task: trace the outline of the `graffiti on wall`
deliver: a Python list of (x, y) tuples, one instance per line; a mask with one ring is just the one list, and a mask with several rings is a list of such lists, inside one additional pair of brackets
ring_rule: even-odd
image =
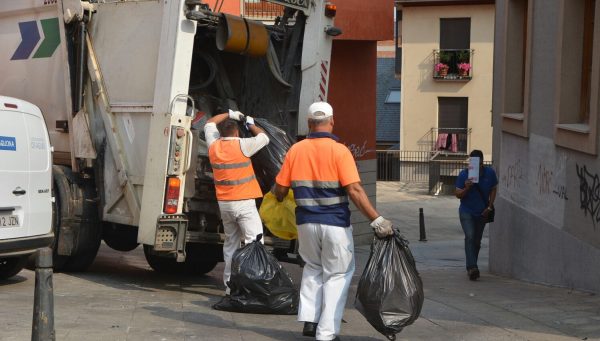
[(508, 165), (505, 171), (501, 177), (501, 181), (502, 185), (509, 189), (518, 187), (520, 181), (524, 180), (524, 170), (521, 163), (521, 159), (518, 159), (512, 163)]
[(592, 220), (595, 230), (597, 222), (600, 222), (600, 178), (597, 173), (593, 173), (588, 170), (586, 165), (581, 166), (576, 163), (576, 170), (579, 181), (580, 197), (580, 207), (583, 211), (585, 216), (589, 215)]
[(346, 144), (346, 145), (351, 152), (353, 156), (356, 160), (361, 158), (370, 152), (374, 151), (367, 148), (367, 142), (366, 140), (361, 144), (353, 144), (355, 143), (350, 144)]
[(569, 202), (573, 202), (574, 192), (568, 192), (567, 177), (567, 154), (556, 149), (553, 139), (537, 135), (531, 134), (529, 140), (525, 141), (517, 137), (509, 136), (504, 137), (501, 152), (501, 161), (499, 195), (532, 214), (559, 228), (564, 226), (565, 208)]
[(551, 168), (546, 165), (542, 163), (539, 163), (537, 169), (536, 184), (537, 194), (544, 196), (552, 195), (564, 200), (568, 200), (566, 188), (566, 185), (557, 183), (554, 172)]

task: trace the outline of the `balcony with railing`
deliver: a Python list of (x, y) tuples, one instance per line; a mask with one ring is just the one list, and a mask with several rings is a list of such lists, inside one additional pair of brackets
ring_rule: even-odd
[(259, 21), (273, 21), (277, 17), (283, 15), (284, 10), (284, 6), (268, 2), (264, 0), (243, 0), (243, 11), (242, 15), (247, 18)]
[(468, 81), (472, 79), (473, 75), (473, 59), (474, 49), (437, 49), (433, 51), (433, 78), (437, 81)]
[[(468, 155), (443, 155), (436, 152), (428, 151), (377, 150), (377, 181), (398, 181), (403, 182), (428, 184), (428, 192), (431, 194), (451, 194), (454, 192), (456, 179), (460, 172), (468, 167)], [(492, 161), (485, 161), (484, 164), (488, 166), (492, 166)]]
[(469, 153), (470, 144), (471, 128), (432, 128), (419, 139), (418, 144), (420, 150), (431, 152), (432, 156), (436, 154), (439, 156), (454, 157), (462, 158)]

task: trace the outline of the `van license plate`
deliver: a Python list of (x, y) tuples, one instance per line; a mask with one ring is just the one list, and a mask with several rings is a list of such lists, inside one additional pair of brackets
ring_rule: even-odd
[(18, 227), (19, 225), (19, 216), (17, 215), (0, 215), (0, 228), (3, 227)]

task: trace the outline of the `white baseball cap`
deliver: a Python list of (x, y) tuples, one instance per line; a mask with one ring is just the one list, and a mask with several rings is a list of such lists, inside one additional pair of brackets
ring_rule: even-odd
[(311, 119), (319, 120), (331, 117), (333, 116), (333, 110), (330, 104), (329, 104), (325, 102), (315, 102), (309, 106), (308, 111), (308, 118)]

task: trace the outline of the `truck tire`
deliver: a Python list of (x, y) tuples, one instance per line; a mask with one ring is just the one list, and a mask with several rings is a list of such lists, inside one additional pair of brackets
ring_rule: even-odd
[[(57, 252), (57, 248), (58, 238), (60, 223), (60, 213), (58, 191), (56, 190), (56, 186), (54, 178), (55, 177), (53, 174), (52, 192), (52, 196), (54, 200), (52, 204), (52, 230), (55, 237), (50, 247), (53, 251), (53, 268), (56, 273), (62, 271), (68, 259), (68, 256), (59, 255)], [(29, 257), (29, 261), (27, 266), (31, 271), (35, 270), (35, 253)]]
[(26, 265), (28, 261), (28, 256), (20, 256), (16, 257), (4, 258), (0, 259), (0, 280), (4, 280), (12, 277), (19, 273)]
[(203, 275), (211, 271), (215, 268), (218, 263), (218, 261), (214, 260), (207, 260), (203, 261), (189, 261), (187, 268), (188, 269), (188, 273), (192, 274)]
[(108, 222), (103, 222), (103, 228), (102, 237), (106, 244), (114, 250), (127, 252), (135, 249), (140, 245), (137, 241), (138, 228), (137, 227)]
[(193, 259), (188, 256), (185, 262), (178, 262), (173, 258), (160, 257), (152, 252), (152, 247), (149, 245), (144, 245), (144, 252), (147, 262), (154, 271), (161, 273), (179, 275), (194, 276), (206, 274), (214, 269), (218, 263), (218, 259), (213, 258), (211, 259), (201, 259), (203, 260)]
[[(85, 271), (93, 262), (100, 246), (102, 229), (98, 217), (98, 212), (95, 189), (91, 181), (87, 181), (77, 178), (68, 167), (53, 165), (53, 171), (56, 200), (55, 198), (57, 216), (56, 220), (54, 254), (54, 269), (72, 272)], [(60, 242), (67, 244), (66, 248), (70, 250), (70, 255), (60, 255)], [(68, 230), (71, 235), (63, 235), (63, 226), (69, 226)]]

